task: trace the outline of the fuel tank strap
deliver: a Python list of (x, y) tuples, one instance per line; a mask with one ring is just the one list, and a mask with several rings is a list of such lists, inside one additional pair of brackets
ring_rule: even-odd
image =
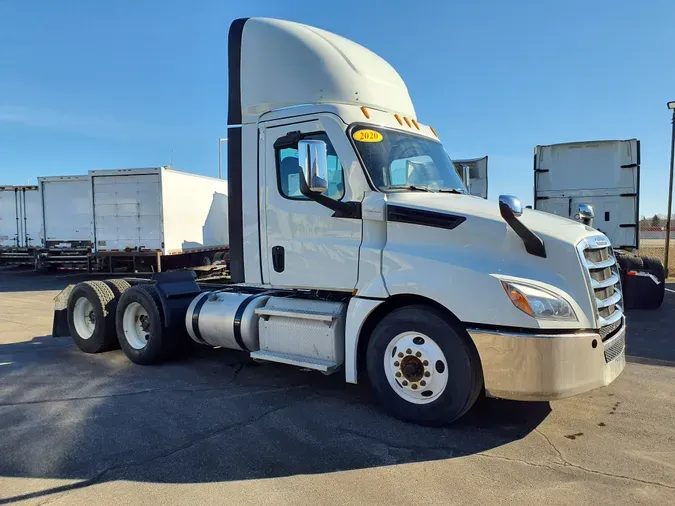
[(200, 332), (198, 322), (199, 318), (199, 314), (203, 306), (208, 299), (208, 295), (206, 292), (197, 303), (193, 311), (191, 321), (193, 333), (200, 343), (207, 345), (209, 344), (203, 340)]
[(243, 314), (247, 307), (251, 302), (262, 294), (258, 293), (259, 294), (254, 294), (248, 297), (241, 303), (237, 309), (234, 317), (233, 326), (233, 334), (236, 341), (240, 348), (245, 351), (250, 351), (244, 343), (241, 333), (241, 322)]

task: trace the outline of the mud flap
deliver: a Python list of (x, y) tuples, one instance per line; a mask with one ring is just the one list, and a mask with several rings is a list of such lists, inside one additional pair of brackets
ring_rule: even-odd
[(54, 309), (52, 333), (52, 337), (65, 337), (70, 335), (70, 331), (68, 326), (67, 311), (68, 300), (71, 292), (75, 285), (69, 285), (56, 296), (54, 300)]

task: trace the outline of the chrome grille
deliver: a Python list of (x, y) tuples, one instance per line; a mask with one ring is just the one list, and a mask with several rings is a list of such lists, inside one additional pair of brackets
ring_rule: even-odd
[(608, 248), (602, 248), (598, 249), (588, 249), (584, 251), (584, 255), (587, 260), (591, 262), (596, 263), (608, 260), (609, 254)]
[(606, 299), (612, 296), (615, 292), (615, 290), (614, 285), (604, 288), (599, 288), (594, 290), (595, 292), (596, 297), (602, 300)]
[(622, 325), (622, 320), (619, 320), (614, 323), (601, 327), (599, 333), (603, 342), (610, 338), (615, 334), (617, 330), (619, 330)]
[(596, 311), (601, 329), (622, 321), (622, 297), (618, 267), (609, 241), (603, 236), (597, 237), (590, 237), (582, 241), (577, 248), (579, 252), (581, 261), (588, 273), (589, 282), (595, 301)]
[(612, 361), (622, 354), (625, 348), (625, 333), (621, 333), (621, 334), (612, 339), (609, 340), (604, 343), (604, 352), (606, 363), (608, 363)]

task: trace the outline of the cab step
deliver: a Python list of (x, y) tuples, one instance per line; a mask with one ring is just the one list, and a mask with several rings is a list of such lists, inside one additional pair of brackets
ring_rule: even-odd
[(276, 362), (319, 371), (325, 374), (331, 374), (339, 368), (340, 364), (335, 362), (300, 356), (281, 353), (277, 352), (260, 350), (260, 351), (251, 352), (250, 356), (254, 359), (263, 361)]

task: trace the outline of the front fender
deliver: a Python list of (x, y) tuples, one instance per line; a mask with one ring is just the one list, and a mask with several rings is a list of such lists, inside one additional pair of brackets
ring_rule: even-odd
[[(442, 230), (405, 224), (389, 223), (388, 228), (388, 242), (383, 252), (382, 272), (389, 295), (414, 294), (435, 300), (449, 310), (461, 321), (466, 323), (504, 327), (563, 329), (595, 328), (594, 319), (586, 283), (576, 251), (572, 246), (562, 243), (549, 243), (546, 259), (525, 253), (521, 240), (505, 229), (503, 237), (471, 237), (471, 229)], [(569, 302), (577, 315), (578, 321), (537, 320), (517, 309), (511, 302), (501, 285), (499, 278), (526, 281), (552, 291)]]

